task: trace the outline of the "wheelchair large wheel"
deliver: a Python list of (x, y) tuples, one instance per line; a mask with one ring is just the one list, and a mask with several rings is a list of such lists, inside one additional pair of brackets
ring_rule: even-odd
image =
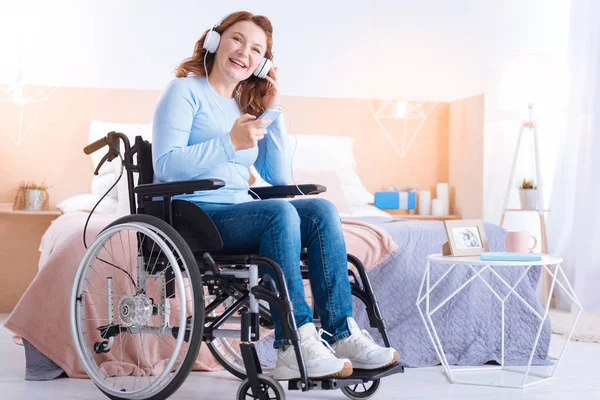
[(74, 281), (71, 297), (70, 317), (71, 333), (79, 359), (93, 382), (111, 399), (165, 399), (175, 392), (188, 376), (198, 354), (203, 332), (204, 315), (202, 279), (193, 254), (181, 236), (169, 225), (160, 219), (146, 215), (130, 215), (115, 221), (101, 232), (90, 245), (81, 260)]

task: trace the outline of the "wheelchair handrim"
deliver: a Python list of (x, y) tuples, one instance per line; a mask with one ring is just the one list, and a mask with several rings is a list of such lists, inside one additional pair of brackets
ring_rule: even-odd
[[(154, 230), (146, 224), (137, 222), (120, 224), (108, 228), (99, 234), (90, 245), (79, 264), (75, 277), (71, 293), (70, 314), (71, 333), (77, 354), (89, 376), (100, 389), (116, 396), (123, 396), (122, 392), (115, 391), (113, 387), (105, 385), (104, 379), (98, 373), (99, 369), (93, 360), (93, 355), (85, 344), (83, 337), (78, 336), (84, 323), (81, 308), (83, 304), (76, 301), (84, 281), (84, 273), (91, 260), (96, 257), (99, 252), (110, 239), (114, 233), (124, 230), (131, 230), (140, 232), (149, 237), (162, 248), (168, 248), (167, 241), (176, 248), (170, 239), (165, 236), (166, 241)], [(177, 359), (184, 340), (184, 334), (179, 334), (176, 340), (173, 353), (162, 373), (148, 386), (142, 389), (127, 392), (127, 399), (144, 399), (162, 384), (163, 380), (168, 377)], [(180, 304), (179, 321), (186, 321), (187, 315), (187, 298), (182, 274), (179, 268), (172, 268), (175, 277), (175, 281), (180, 294)], [(179, 264), (171, 252), (164, 252), (171, 266)], [(185, 261), (181, 259), (186, 268)]]

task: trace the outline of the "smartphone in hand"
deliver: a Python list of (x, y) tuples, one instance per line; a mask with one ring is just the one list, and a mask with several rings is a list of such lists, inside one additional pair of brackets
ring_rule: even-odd
[(266, 128), (283, 112), (279, 109), (271, 108), (264, 111), (259, 118), (260, 119), (265, 118), (270, 120), (269, 124), (263, 125), (261, 125), (261, 128)]

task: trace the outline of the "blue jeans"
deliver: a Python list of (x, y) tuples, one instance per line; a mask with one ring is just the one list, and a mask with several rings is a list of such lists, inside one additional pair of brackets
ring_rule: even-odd
[[(287, 201), (272, 199), (233, 204), (194, 202), (211, 217), (221, 235), (224, 245), (224, 249), (246, 254), (254, 253), (272, 259), (281, 266), (293, 307), (297, 328), (312, 321), (312, 312), (305, 298), (304, 286), (300, 270), (300, 253), (302, 248), (307, 248), (309, 278), (316, 310), (321, 320), (322, 328), (333, 336), (324, 338), (333, 343), (350, 335), (346, 319), (352, 315), (352, 301), (350, 284), (348, 276), (347, 253), (340, 220), (337, 210), (333, 204), (326, 200), (317, 198)], [(274, 348), (289, 344), (283, 337), (280, 313), (275, 307), (271, 306), (272, 319), (275, 326), (275, 339)], [(269, 274), (270, 268), (264, 268)]]

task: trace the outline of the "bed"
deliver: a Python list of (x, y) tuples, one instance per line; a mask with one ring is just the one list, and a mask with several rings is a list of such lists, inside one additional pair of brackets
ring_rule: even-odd
[[(323, 139), (306, 134), (296, 149), (302, 154), (303, 148), (316, 158), (315, 148), (322, 152), (323, 163), (306, 163), (294, 160), (294, 180), (298, 183), (312, 182), (326, 185), (329, 189), (323, 196), (335, 204), (342, 218), (349, 252), (356, 254), (366, 265), (384, 317), (392, 345), (400, 352), (402, 363), (409, 367), (438, 365), (439, 361), (421, 320), (415, 304), (427, 255), (440, 252), (446, 237), (442, 222), (407, 220), (392, 217), (369, 204), (374, 198), (364, 187), (355, 172), (356, 163), (352, 155), (352, 139), (341, 137)], [(68, 299), (75, 269), (83, 251), (82, 232), (87, 212), (103, 188), (109, 188), (107, 174), (113, 181), (119, 165), (107, 166), (99, 176), (104, 182), (95, 184), (95, 193), (77, 196), (60, 203), (65, 214), (54, 221), (42, 239), (39, 272), (5, 324), (24, 343), (27, 360), (26, 379), (42, 380), (55, 378), (64, 374), (70, 377), (86, 377), (71, 342), (68, 326), (56, 322), (68, 320)], [(476, 280), (465, 289), (462, 295), (453, 300), (452, 306), (441, 309), (435, 320), (450, 364), (473, 365), (500, 361), (499, 304), (482, 283)], [(507, 317), (520, 322), (510, 324), (507, 333), (505, 362), (509, 365), (526, 364), (534, 337), (533, 322), (520, 304), (516, 302), (507, 305)], [(105, 208), (92, 217), (88, 230), (89, 241), (105, 226), (127, 210), (126, 185), (120, 184)], [(517, 288), (521, 296), (542, 310), (535, 294), (542, 269), (534, 267)], [(491, 251), (504, 250), (504, 229), (487, 222), (484, 226)], [(550, 338), (549, 320), (544, 327), (533, 360), (533, 364), (548, 364), (547, 355)], [(469, 271), (455, 270), (440, 287), (440, 296), (451, 293)], [(214, 370), (220, 368), (203, 345), (194, 370)], [(275, 356), (270, 344), (270, 338), (265, 338), (259, 347), (260, 356), (266, 360)], [(517, 281), (523, 269), (501, 270), (503, 278), (509, 282)], [(365, 328), (368, 324), (366, 312), (356, 303), (354, 313), (359, 324)], [(99, 123), (92, 131), (124, 130)], [(148, 134), (147, 128), (131, 131), (131, 136)], [(255, 186), (265, 185), (255, 172)], [(360, 226), (360, 234), (352, 230)], [(372, 337), (379, 338), (372, 330)], [(90, 141), (97, 139), (90, 135)]]

